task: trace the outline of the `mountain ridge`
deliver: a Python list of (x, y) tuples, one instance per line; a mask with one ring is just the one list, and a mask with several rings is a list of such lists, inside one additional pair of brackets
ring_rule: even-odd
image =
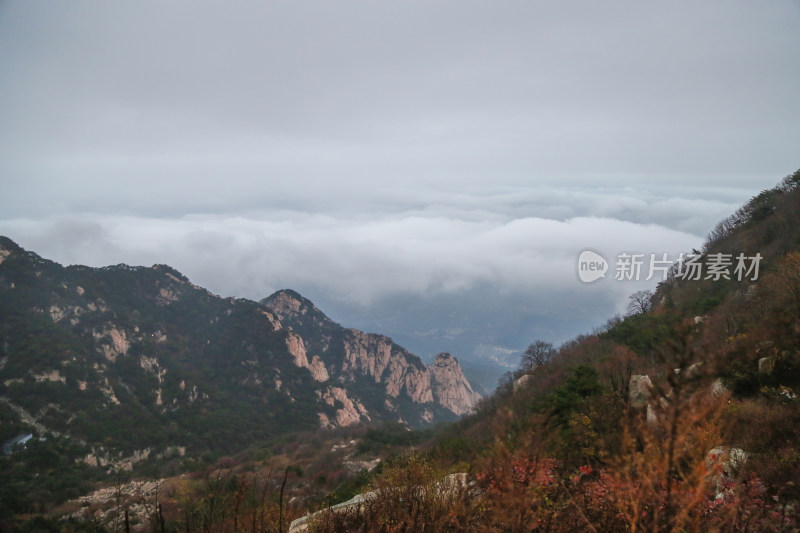
[[(216, 296), (168, 265), (132, 266), (123, 264), (97, 268), (80, 265), (63, 266), (25, 250), (8, 237), (0, 236), (0, 412), (0, 440), (5, 441), (24, 431), (60, 435), (77, 447), (86, 464), (111, 464), (133, 454), (150, 459), (176, 447), (188, 454), (204, 452), (232, 453), (256, 442), (269, 441), (291, 430), (340, 427), (364, 422), (399, 421), (418, 428), (467, 413), (479, 398), (466, 381), (455, 358), (443, 358), (447, 372), (435, 371), (388, 338), (341, 327), (295, 291), (284, 291), (285, 303), (310, 310), (315, 321), (288, 321), (262, 302)], [(316, 350), (327, 342), (328, 350)]]

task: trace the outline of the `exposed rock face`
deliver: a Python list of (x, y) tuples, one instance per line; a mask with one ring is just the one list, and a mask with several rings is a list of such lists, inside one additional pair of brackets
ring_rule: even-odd
[(322, 315), (321, 311), (308, 300), (293, 291), (287, 290), (283, 290), (275, 293), (268, 298), (262, 301), (262, 303), (269, 299), (269, 306), (277, 315), (281, 320), (288, 316), (305, 315), (309, 313)]
[(648, 375), (632, 375), (630, 379), (629, 388), (629, 397), (632, 407), (637, 408), (641, 408), (648, 406), (652, 387), (652, 382)]
[(384, 385), (386, 394), (396, 399), (403, 391), (416, 403), (428, 403), (434, 401), (430, 370), (418, 361), (405, 357), (406, 353), (393, 349), (397, 348), (389, 338), (381, 335), (367, 334), (351, 328), (344, 342), (344, 351), (345, 355), (340, 375), (347, 381), (353, 381), (357, 375), (371, 377), (375, 382)]
[[(395, 398), (399, 393), (402, 382), (401, 376), (407, 371), (408, 366), (406, 361), (400, 361), (396, 358), (392, 358), (392, 342), (389, 338), (379, 335), (370, 335), (354, 329), (350, 329), (344, 343), (345, 356), (341, 369), (342, 373), (352, 378), (357, 374), (374, 377), (376, 384), (383, 381), (387, 383), (387, 393)], [(387, 374), (387, 380), (383, 379), (384, 374)]]
[[(330, 406), (342, 405), (342, 407), (337, 409), (335, 421), (337, 425), (343, 427), (370, 420), (370, 418), (364, 406), (357, 400), (354, 401), (349, 398), (345, 389), (338, 387), (332, 387), (323, 394), (320, 394), (321, 399)], [(328, 425), (333, 426), (327, 416), (321, 414), (320, 419), (323, 426)]]
[(457, 360), (450, 353), (441, 353), (436, 356), (432, 369), (432, 387), (434, 399), (441, 405), (458, 415), (467, 414), (481, 397), (474, 391), (465, 377)]
[(4, 262), (6, 258), (10, 256), (12, 252), (11, 250), (6, 248), (1, 242), (0, 245), (0, 265)]
[[(292, 291), (284, 290), (261, 301), (273, 311), (284, 326), (291, 328), (287, 343), (297, 365), (309, 369), (318, 381), (332, 380), (349, 386), (366, 380), (378, 386), (388, 397), (381, 408), (386, 413), (397, 413), (398, 402), (409, 401), (413, 404), (437, 406), (459, 416), (470, 412), (480, 397), (467, 381), (458, 362), (452, 355), (445, 353), (439, 354), (431, 366), (424, 365), (419, 358), (397, 345), (387, 336), (365, 333), (355, 329), (346, 329), (332, 321), (309, 301)], [(430, 423), (435, 417), (430, 409), (416, 413), (418, 423)], [(315, 353), (309, 363), (308, 353)], [(323, 425), (330, 421), (322, 420)]]
[[(654, 397), (653, 383), (648, 375), (632, 375), (629, 382), (629, 398), (631, 407), (645, 410), (648, 423), (654, 424), (658, 422), (660, 413), (669, 406), (668, 400), (672, 394), (671, 390), (666, 391), (665, 397)], [(722, 380), (717, 378), (707, 385), (704, 392), (714, 398), (718, 398), (729, 391)], [(702, 363), (696, 363), (683, 370), (688, 378), (696, 377), (702, 367)], [(681, 369), (674, 369), (675, 374), (682, 374)]]
[(716, 398), (727, 392), (728, 390), (721, 378), (717, 378), (712, 382), (711, 389), (712, 395)]
[(295, 365), (299, 367), (308, 367), (308, 361), (305, 346), (301, 337), (291, 332), (287, 337), (286, 341), (287, 347), (290, 353), (294, 358)]
[(94, 338), (101, 341), (101, 348), (106, 358), (110, 361), (114, 361), (117, 356), (126, 354), (129, 348), (129, 343), (125, 331), (115, 328), (111, 328), (103, 331), (97, 331), (93, 332)]
[(66, 378), (60, 374), (59, 370), (54, 370), (41, 374), (34, 374), (33, 377), (37, 382), (43, 382), (47, 381), (54, 382), (66, 383)]
[(395, 398), (404, 393), (416, 404), (435, 403), (460, 416), (469, 412), (481, 397), (474, 391), (465, 377), (457, 360), (449, 353), (441, 353), (437, 355), (433, 365), (425, 366), (415, 357), (393, 344), (391, 339), (380, 335), (366, 334), (357, 330), (349, 330), (350, 336), (345, 342), (345, 355), (340, 377), (352, 382), (356, 375), (367, 376), (384, 386), (386, 394)]
[(152, 514), (151, 502), (155, 502), (158, 498), (158, 492), (163, 489), (166, 480), (155, 480), (151, 481), (132, 481), (103, 488), (81, 498), (79, 502), (80, 508), (69, 516), (76, 519), (103, 523), (109, 530), (120, 531), (125, 530), (125, 515), (119, 511), (119, 502), (123, 502), (132, 526), (130, 530), (135, 532), (148, 531), (156, 528), (155, 524), (151, 524)]
[(179, 297), (177, 292), (171, 289), (165, 288), (160, 288), (159, 291), (159, 296), (156, 300), (162, 305), (168, 305), (174, 302), (178, 301)]
[(705, 459), (705, 464), (709, 474), (708, 480), (716, 488), (716, 499), (722, 499), (725, 495), (726, 487), (731, 481), (735, 480), (738, 473), (748, 459), (748, 453), (740, 448), (725, 446), (717, 446), (707, 452)]
[(266, 311), (262, 310), (261, 313), (264, 317), (265, 316), (270, 323), (274, 331), (278, 331), (282, 329), (282, 326), (276, 316)]
[(330, 378), (324, 363), (319, 356), (315, 355), (312, 358), (312, 359), (307, 368), (308, 368), (315, 380), (322, 382), (326, 381)]
[(513, 388), (513, 393), (518, 393), (519, 391), (524, 389), (527, 385), (533, 378), (531, 374), (526, 374), (514, 381)]
[(304, 342), (300, 336), (290, 331), (287, 337), (287, 347), (289, 351), (294, 357), (296, 366), (308, 369), (316, 381), (324, 382), (330, 378), (324, 363), (319, 356), (313, 356), (311, 362), (309, 362)]

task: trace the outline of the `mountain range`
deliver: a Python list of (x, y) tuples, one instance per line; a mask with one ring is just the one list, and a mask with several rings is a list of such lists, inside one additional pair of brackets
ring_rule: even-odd
[(419, 428), (467, 414), (479, 399), (453, 356), (441, 352), (429, 366), (388, 337), (346, 328), (336, 323), (295, 291), (282, 290), (260, 301), (219, 297), (195, 285), (181, 273), (163, 264), (150, 267), (119, 265), (100, 268), (60, 265), (23, 249), (7, 237), (0, 239), (0, 442), (27, 434), (68, 444), (69, 454), (92, 466), (116, 465), (173, 456), (232, 453), (258, 442), (269, 442), (294, 431), (393, 421)]

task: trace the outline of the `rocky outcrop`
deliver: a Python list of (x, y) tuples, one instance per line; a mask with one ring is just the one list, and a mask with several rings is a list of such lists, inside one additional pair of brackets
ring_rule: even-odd
[[(148, 481), (131, 481), (127, 483), (120, 483), (99, 489), (88, 495), (82, 497), (71, 503), (79, 509), (68, 516), (71, 518), (92, 523), (104, 524), (109, 530), (118, 531), (124, 531), (126, 526), (126, 516), (132, 525), (129, 529), (136, 532), (155, 530), (157, 525), (151, 523), (153, 511), (153, 507), (157, 505), (159, 492), (165, 484), (165, 479)], [(125, 513), (120, 510), (124, 505)]]
[(283, 290), (275, 293), (268, 298), (269, 302), (263, 302), (268, 304), (271, 309), (282, 319), (288, 316), (296, 315), (301, 313), (302, 300), (295, 295), (293, 291)]
[(435, 403), (459, 416), (470, 412), (480, 397), (472, 388), (465, 376), (457, 360), (449, 353), (439, 353), (431, 366), (423, 365), (416, 357), (393, 344), (390, 338), (379, 335), (367, 334), (357, 330), (348, 330), (349, 335), (344, 344), (345, 354), (340, 376), (347, 380), (353, 380), (356, 375), (369, 376), (377, 383), (383, 384), (387, 395), (394, 398), (404, 393), (415, 403), (423, 404)]
[(529, 383), (533, 380), (533, 376), (530, 374), (525, 374), (514, 381), (513, 386), (513, 393), (516, 394), (525, 389)]
[(295, 365), (299, 367), (308, 367), (308, 361), (305, 346), (301, 337), (291, 332), (287, 337), (286, 341), (287, 347), (290, 353), (294, 358)]
[(432, 366), (427, 366), (414, 356), (396, 345), (386, 336), (367, 334), (357, 330), (348, 330), (349, 335), (344, 344), (345, 355), (340, 375), (346, 380), (353, 380), (356, 375), (369, 376), (377, 383), (383, 384), (387, 395), (395, 398), (404, 393), (415, 403), (424, 404), (433, 403), (445, 408), (459, 416), (470, 412), (480, 397), (472, 388), (465, 376), (457, 360), (450, 353), (439, 353)]
[[(321, 400), (329, 406), (334, 406), (341, 405), (341, 407), (336, 409), (335, 425), (343, 427), (370, 420), (367, 410), (360, 401), (350, 399), (346, 390), (340, 387), (331, 387), (324, 393), (318, 393)], [(320, 413), (320, 422), (323, 427), (333, 427), (334, 425), (327, 415)]]
[(629, 397), (631, 406), (635, 408), (641, 408), (648, 406), (653, 385), (648, 375), (632, 375), (629, 384)]
[(41, 374), (32, 374), (32, 377), (39, 383), (47, 381), (52, 382), (59, 382), (65, 384), (66, 382), (66, 377), (62, 376), (59, 370), (55, 369)]
[(326, 381), (330, 378), (324, 363), (318, 355), (314, 355), (309, 363), (307, 368), (308, 368), (315, 380), (322, 382)]
[(309, 363), (305, 346), (301, 337), (291, 331), (286, 338), (287, 348), (294, 358), (294, 362), (296, 366), (308, 369), (316, 381), (323, 382), (330, 378), (324, 363), (319, 356), (314, 355)]
[(18, 246), (9, 239), (0, 236), (0, 264), (2, 264), (12, 253), (21, 250)]
[[(415, 404), (437, 406), (459, 416), (470, 412), (480, 397), (472, 388), (455, 357), (447, 353), (437, 355), (432, 365), (425, 365), (419, 358), (393, 342), (391, 338), (354, 329), (346, 329), (329, 319), (312, 303), (293, 291), (282, 290), (263, 300), (263, 304), (267, 305), (290, 331), (287, 338), (287, 345), (296, 365), (309, 369), (318, 381), (332, 380), (344, 384), (353, 397), (352, 387), (365, 378), (380, 386), (388, 397), (386, 407), (389, 412), (395, 411), (397, 400), (408, 398)], [(419, 423), (430, 423), (435, 417), (430, 409), (423, 409), (419, 417)], [(309, 360), (308, 352), (312, 351), (316, 354)], [(322, 420), (323, 425), (332, 421)]]
[(728, 446), (718, 446), (708, 451), (705, 458), (705, 464), (708, 475), (708, 482), (715, 487), (715, 496), (717, 500), (722, 499), (725, 497), (731, 482), (735, 480), (738, 474), (748, 458), (748, 453), (740, 448)]
[(712, 383), (711, 388), (711, 392), (713, 397), (717, 398), (726, 393), (728, 389), (721, 378), (716, 378)]
[(432, 389), (434, 400), (457, 415), (462, 415), (470, 412), (481, 396), (473, 391), (462, 370), (457, 360), (450, 353), (441, 353), (436, 356), (432, 369)]
[(259, 311), (269, 322), (273, 330), (274, 331), (278, 331), (282, 329), (282, 325), (276, 316), (269, 312), (264, 310)]
[(94, 331), (93, 335), (95, 339), (100, 341), (100, 347), (106, 359), (113, 362), (120, 355), (126, 355), (130, 345), (125, 331), (115, 328), (110, 328), (100, 331)]
[(301, 321), (307, 325), (312, 325), (316, 327), (324, 326), (322, 327), (339, 326), (331, 320), (310, 301), (293, 290), (286, 289), (277, 292), (259, 302), (270, 308), (282, 322), (287, 320), (291, 323)]
[[(403, 378), (409, 371), (409, 362), (404, 358), (392, 356), (393, 343), (389, 338), (381, 335), (367, 334), (355, 329), (349, 329), (344, 342), (344, 357), (340, 371), (340, 374), (352, 380), (357, 375), (372, 377), (376, 383), (386, 383), (386, 394), (397, 398), (403, 385)], [(410, 394), (415, 402), (431, 400), (423, 400)]]
[[(629, 382), (629, 401), (632, 408), (645, 411), (647, 423), (654, 424), (658, 422), (660, 412), (667, 408), (673, 391), (660, 389), (661, 396), (656, 395), (653, 383), (648, 375), (631, 375)], [(729, 391), (721, 378), (716, 378), (710, 384), (706, 384), (704, 389), (697, 390), (717, 399)], [(682, 374), (688, 379), (697, 379), (703, 363), (696, 363), (683, 370), (679, 368), (673, 369), (676, 375)]]

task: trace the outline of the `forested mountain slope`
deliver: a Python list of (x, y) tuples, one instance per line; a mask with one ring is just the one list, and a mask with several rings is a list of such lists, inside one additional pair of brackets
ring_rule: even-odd
[[(392, 523), (397, 527), (497, 531), (798, 531), (800, 527), (800, 294), (800, 170), (757, 196), (711, 231), (703, 250), (687, 251), (654, 292), (635, 295), (628, 315), (611, 319), (602, 329), (575, 339), (505, 378), (493, 396), (482, 401), (476, 413), (450, 426), (431, 443), (424, 456), (409, 454), (405, 468), (417, 474), (411, 482), (390, 472), (377, 477), (373, 487), (431, 486), (429, 469), (469, 471), (471, 483), (461, 489), (418, 493), (408, 505), (391, 504), (387, 492), (378, 492), (369, 506), (315, 516), (317, 531), (333, 531), (366, 526), (368, 530), (389, 531), (369, 524)], [(736, 271), (741, 256), (745, 268)]]
[[(36, 496), (43, 508), (68, 495), (77, 496), (86, 480), (112, 470), (171, 464), (170, 470), (185, 468), (190, 458), (231, 454), (258, 443), (269, 443), (288, 433), (382, 421), (400, 421), (417, 428), (469, 412), (477, 399), (454, 357), (442, 353), (430, 367), (387, 338), (341, 327), (296, 293), (284, 290), (263, 303), (216, 296), (168, 266), (136, 267), (122, 265), (100, 268), (61, 265), (24, 250), (8, 238), (0, 237), (0, 442), (9, 445), (2, 463), (4, 482), (0, 484), (2, 505)], [(287, 307), (314, 309), (314, 323), (286, 314)], [(14, 451), (14, 439), (24, 439), (32, 436)]]

